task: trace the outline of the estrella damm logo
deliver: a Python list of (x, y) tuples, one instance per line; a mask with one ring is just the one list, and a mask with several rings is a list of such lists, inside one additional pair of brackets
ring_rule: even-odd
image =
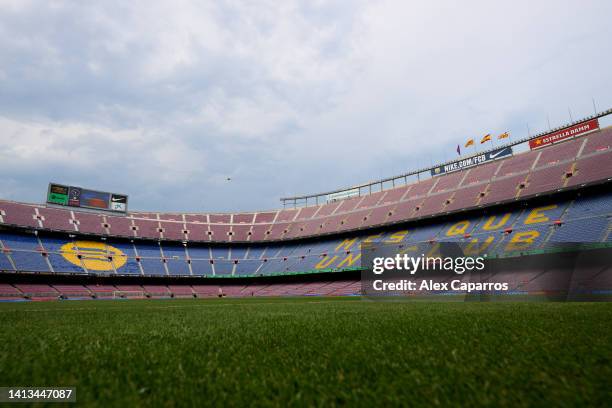
[[(118, 269), (125, 265), (127, 257), (121, 250), (101, 242), (87, 241), (77, 241), (64, 244), (59, 251), (65, 259), (71, 263), (78, 266), (82, 265), (89, 270), (98, 271), (106, 271), (113, 270), (113, 262), (116, 269)], [(77, 258), (80, 254), (81, 259)]]

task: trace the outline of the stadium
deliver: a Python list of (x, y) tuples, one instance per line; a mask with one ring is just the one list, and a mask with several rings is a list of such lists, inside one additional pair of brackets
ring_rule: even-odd
[(555, 2), (472, 3), (332, 2), (193, 2), (41, 2), (0, 0), (0, 239), (0, 405), (157, 406), (299, 407), (456, 406), (609, 406), (612, 395), (612, 117), (608, 49), (610, 4), (593, 0), (574, 5)]
[[(550, 244), (577, 242), (604, 251), (604, 263), (589, 267), (573, 265), (569, 278), (558, 279), (559, 274), (565, 276), (561, 265), (514, 270), (508, 265), (487, 278), (487, 282), (504, 280), (506, 300), (515, 298), (582, 300), (608, 300), (612, 290), (608, 249), (612, 239), (612, 218), (609, 188), (612, 177), (612, 128), (599, 129), (598, 118), (612, 113), (607, 111), (549, 132), (480, 153), (485, 163), (462, 159), (467, 168), (445, 171), (456, 166), (451, 162), (373, 183), (317, 195), (283, 199), (284, 209), (241, 213), (147, 213), (132, 211), (119, 215), (107, 210), (88, 209), (84, 197), (87, 190), (50, 183), (47, 205), (0, 201), (0, 265), (1, 269), (0, 300), (8, 302), (87, 300), (80, 308), (86, 315), (104, 313), (107, 306), (96, 303), (104, 299), (144, 302), (124, 308), (131, 313), (159, 312), (156, 306), (137, 299), (192, 299), (170, 302), (180, 309), (198, 305), (197, 299), (227, 298), (221, 305), (258, 308), (265, 317), (251, 317), (243, 309), (243, 324), (260, 326), (254, 331), (267, 330), (267, 319), (281, 309), (303, 315), (310, 305), (323, 305), (332, 316), (325, 316), (316, 324), (339, 324), (333, 316), (352, 304), (347, 302), (364, 296), (362, 277), (362, 246), (378, 243), (425, 253), (443, 242), (461, 242), (483, 254), (525, 264), (530, 257), (557, 257)], [(184, 401), (185, 395), (176, 395), (171, 381), (160, 387), (167, 395), (161, 395), (136, 381), (121, 398), (116, 396), (123, 387), (112, 381), (109, 386), (114, 393), (100, 398), (97, 384), (85, 391), (88, 403), (141, 403), (145, 400)], [(320, 391), (301, 400), (275, 392), (256, 397), (273, 404), (295, 404), (365, 402), (379, 399), (375, 392), (339, 398), (331, 391)], [(429, 298), (464, 292), (467, 285), (483, 285), (457, 280), (458, 285), (435, 294), (428, 289)], [(592, 393), (591, 403), (603, 397), (596, 380), (584, 389)], [(218, 395), (218, 387), (208, 392), (225, 403), (245, 404), (244, 400)], [(187, 397), (200, 402), (195, 385), (187, 380)], [(528, 387), (503, 403), (515, 403), (534, 390)], [(462, 402), (482, 404), (484, 400), (477, 396), (464, 396)], [(511, 154), (521, 144), (535, 147), (523, 153)], [(229, 389), (243, 389), (245, 380), (234, 380)], [(79, 198), (81, 207), (66, 208), (69, 199)], [(260, 388), (267, 375), (260, 372), (261, 379), (248, 384)], [(462, 320), (459, 308), (443, 311)], [(403, 393), (396, 390), (386, 398), (391, 403)], [(430, 306), (420, 312), (417, 305), (416, 313), (441, 313)], [(100, 320), (94, 327), (116, 333)], [(421, 404), (427, 404), (428, 396), (416, 393)], [(302, 385), (321, 386), (304, 377)], [(608, 334), (601, 337), (602, 347), (609, 344)], [(232, 303), (231, 299), (249, 299), (249, 303)], [(116, 194), (107, 194), (109, 209)], [(420, 298), (410, 291), (405, 298)], [(252, 389), (243, 395), (259, 395)], [(447, 395), (445, 403), (457, 400)], [(423, 326), (433, 330), (432, 321)], [(588, 375), (598, 375), (597, 367)], [(168, 376), (164, 368), (158, 374)], [(5, 371), (3, 378), (13, 377)]]
[[(395, 177), (328, 193), (283, 199), (284, 209), (239, 213), (210, 214), (129, 212), (124, 215), (77, 208), (62, 208), (62, 204), (37, 205), (0, 200), (0, 219), (2, 226), (0, 265), (4, 282), (0, 294), (4, 300), (22, 300), (132, 298), (167, 298), (225, 296), (348, 296), (360, 294), (361, 244), (378, 242), (406, 247), (420, 245), (419, 251), (427, 252), (438, 242), (460, 241), (501, 257), (519, 251), (526, 253), (546, 249), (548, 244), (568, 242), (611, 243), (609, 182), (612, 178), (612, 128), (599, 129), (598, 118), (612, 113), (607, 111), (546, 133), (502, 146), (459, 161), (462, 167), (452, 172), (453, 163), (446, 163)], [(538, 282), (547, 282), (548, 274), (533, 270), (530, 276), (517, 276), (511, 289), (521, 293), (541, 292), (547, 289)], [(513, 155), (512, 150), (523, 145), (531, 146), (533, 150)], [(67, 203), (70, 187), (51, 184), (50, 189), (64, 188)], [(482, 157), (483, 163), (476, 164), (475, 157)]]

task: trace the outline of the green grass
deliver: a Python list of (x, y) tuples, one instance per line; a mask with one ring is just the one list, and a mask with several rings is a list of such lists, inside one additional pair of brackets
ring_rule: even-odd
[(76, 386), (78, 403), (97, 406), (149, 406), (348, 405), (352, 406), (395, 405), (443, 405), (548, 406), (607, 405), (612, 397), (612, 303), (544, 303), (376, 302), (354, 299), (318, 299), (80, 301), (16, 304), (0, 304), (0, 386)]

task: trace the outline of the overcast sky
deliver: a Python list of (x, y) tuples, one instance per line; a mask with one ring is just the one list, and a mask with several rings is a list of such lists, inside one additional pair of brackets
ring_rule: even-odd
[(593, 97), (600, 110), (612, 107), (611, 1), (394, 1), (179, 1), (52, 1), (0, 0), (0, 198), (42, 203), (49, 181), (128, 194), (132, 210), (197, 211), (235, 211), (278, 208), (280, 196), (325, 191), (396, 174), (456, 156), (455, 147), (469, 138), (509, 130), (516, 138), (547, 128), (547, 116), (553, 127), (569, 121), (568, 107), (574, 118), (593, 114)]

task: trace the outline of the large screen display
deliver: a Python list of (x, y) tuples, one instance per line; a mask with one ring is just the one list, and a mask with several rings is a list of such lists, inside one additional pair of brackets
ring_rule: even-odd
[(86, 189), (80, 187), (60, 185), (61, 184), (50, 183), (47, 198), (47, 203), (59, 205), (106, 210), (120, 212), (127, 212), (127, 195), (99, 191)]
[(54, 184), (50, 184), (47, 198), (47, 202), (50, 203), (64, 205), (68, 205), (68, 199), (69, 189), (68, 187)]

